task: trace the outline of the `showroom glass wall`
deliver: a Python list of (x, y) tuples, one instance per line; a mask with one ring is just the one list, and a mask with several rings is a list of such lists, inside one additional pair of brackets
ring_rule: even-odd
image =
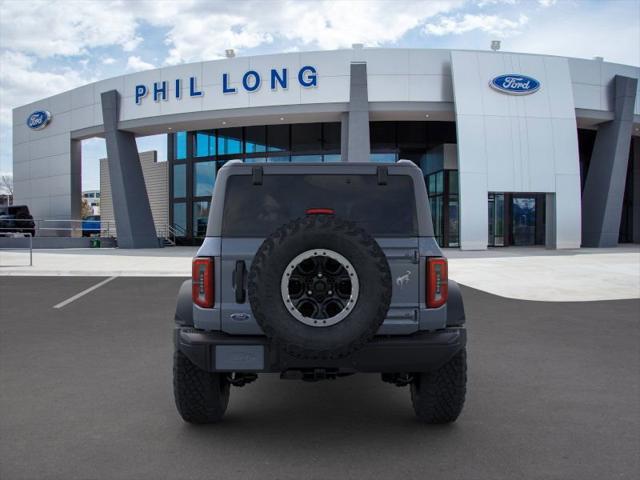
[[(205, 234), (212, 193), (217, 171), (230, 159), (240, 159), (246, 162), (340, 162), (340, 138), (341, 124), (337, 122), (325, 123), (289, 124), (229, 128), (188, 132), (179, 132), (168, 135), (170, 170), (170, 221), (181, 234), (185, 243), (200, 243)], [(412, 160), (420, 166), (428, 150), (442, 143), (456, 143), (455, 123), (451, 122), (425, 122), (370, 122), (371, 160), (375, 162), (394, 162), (401, 158)], [(435, 231), (444, 231), (443, 212), (434, 212), (434, 219), (440, 219)], [(458, 237), (440, 235), (441, 246), (450, 239), (454, 247)], [(457, 209), (456, 218), (450, 225), (457, 227)], [(455, 192), (457, 192), (457, 174), (455, 180)]]
[(229, 128), (177, 133), (168, 136), (170, 169), (170, 222), (187, 242), (200, 243), (205, 235), (212, 193), (217, 171), (230, 159), (240, 159), (246, 162), (340, 162), (340, 122), (334, 123), (288, 124)]

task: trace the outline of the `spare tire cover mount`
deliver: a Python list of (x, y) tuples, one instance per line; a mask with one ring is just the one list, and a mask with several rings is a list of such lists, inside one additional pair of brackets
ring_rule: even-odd
[(354, 222), (341, 219), (332, 215), (311, 215), (295, 219), (277, 229), (262, 242), (253, 259), (247, 284), (251, 310), (258, 324), (269, 339), (289, 354), (301, 358), (339, 358), (353, 353), (373, 338), (386, 317), (391, 301), (392, 290), (390, 269), (384, 252), (372, 236)]
[(358, 299), (359, 291), (359, 282), (357, 273), (349, 260), (342, 255), (330, 249), (312, 249), (299, 254), (287, 265), (282, 276), (281, 285), (281, 295), (287, 309), (297, 320), (307, 325), (315, 327), (326, 327), (337, 324), (345, 318), (354, 308)]

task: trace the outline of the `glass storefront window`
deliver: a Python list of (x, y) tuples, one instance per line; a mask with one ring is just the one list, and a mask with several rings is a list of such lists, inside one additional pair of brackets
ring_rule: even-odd
[(322, 148), (322, 123), (314, 123), (312, 124), (296, 124), (292, 125), (291, 137), (292, 143), (292, 151), (299, 152), (320, 151)]
[(500, 237), (501, 241), (503, 241), (504, 233), (504, 194), (497, 194), (495, 197), (496, 219), (497, 219), (495, 226), (495, 232), (497, 237)]
[(427, 178), (427, 189), (429, 195), (436, 195), (444, 193), (444, 171), (440, 170), (442, 171), (429, 175)]
[(267, 158), (267, 162), (272, 163), (286, 163), (290, 162), (290, 157), (288, 156), (277, 156), (275, 157), (269, 157)]
[(536, 242), (536, 197), (513, 196), (512, 201), (511, 209), (512, 223), (512, 239), (513, 245), (534, 245)]
[(370, 139), (372, 152), (374, 150), (394, 149), (397, 147), (396, 136), (396, 122), (370, 122)]
[(321, 163), (322, 161), (322, 155), (293, 155), (291, 158), (291, 162), (294, 163)]
[(331, 123), (325, 123), (323, 126), (323, 150), (328, 151), (335, 150), (333, 151), (339, 152), (341, 147), (341, 123), (335, 122)]
[(210, 202), (206, 201), (197, 201), (193, 203), (193, 237), (202, 237), (206, 236), (206, 232), (208, 221), (209, 212), (210, 206)]
[[(240, 159), (247, 163), (329, 162), (340, 162), (342, 158), (340, 153), (342, 124), (338, 122), (329, 122), (301, 124), (287, 124), (283, 122), (275, 125), (259, 125), (173, 133), (170, 137), (173, 150), (170, 156), (173, 194), (170, 205), (172, 213), (174, 204), (179, 204), (176, 219), (185, 224), (187, 237), (198, 238), (197, 225), (192, 214), (193, 203), (210, 198), (218, 171), (227, 160)], [(406, 158), (419, 164), (423, 169), (430, 196), (440, 212), (433, 218), (439, 222), (439, 240), (451, 247), (459, 243), (458, 222), (458, 175), (456, 171), (443, 171), (442, 155), (438, 155), (439, 162), (431, 162), (428, 154), (437, 150), (443, 143), (455, 143), (455, 125), (451, 122), (386, 122), (370, 122), (371, 161), (378, 163), (395, 163), (400, 158)], [(186, 210), (186, 220), (182, 220)]]
[(242, 154), (242, 128), (238, 128), (218, 129), (218, 155), (235, 155)]
[(182, 160), (186, 159), (187, 155), (187, 132), (178, 132), (175, 134), (174, 147), (174, 154), (176, 160)]
[(397, 137), (398, 147), (400, 148), (421, 149), (422, 150), (426, 149), (426, 144), (427, 140), (426, 135), (426, 126), (427, 122), (422, 122), (408, 121), (406, 122), (398, 122), (397, 127)]
[(194, 196), (210, 196), (213, 191), (213, 186), (215, 181), (216, 169), (216, 161), (207, 161), (205, 162), (200, 162), (194, 163)]
[(268, 149), (270, 152), (287, 151), (290, 149), (289, 136), (289, 125), (268, 125), (267, 128), (267, 133)]
[(397, 154), (395, 153), (373, 153), (369, 155), (372, 162), (381, 163), (391, 163), (395, 162), (397, 158)]
[(450, 198), (448, 205), (449, 225), (449, 238), (448, 247), (459, 247), (459, 206), (457, 197), (455, 198)]
[(187, 229), (186, 214), (186, 202), (175, 202), (173, 205), (173, 223), (176, 228), (180, 231), (186, 233)]
[(254, 126), (250, 127), (245, 127), (245, 153), (259, 153), (266, 152), (266, 126)]
[[(429, 198), (435, 235), (439, 244), (444, 247), (455, 247), (459, 246), (459, 202), (457, 193), (457, 171), (449, 170), (442, 170), (430, 174), (425, 177)], [(452, 191), (450, 187), (454, 182), (456, 185), (456, 190)]]
[(441, 194), (439, 193), (444, 193), (444, 171), (441, 171), (436, 174), (436, 193)]
[(458, 194), (458, 171), (456, 170), (450, 170), (449, 172), (448, 170), (449, 180), (449, 193), (452, 194)]
[(430, 199), (430, 204), (433, 224), (434, 230), (434, 234), (439, 245), (443, 245), (443, 196), (437, 196)]
[(173, 198), (182, 198), (186, 197), (186, 164), (182, 163), (183, 164), (177, 164), (173, 166)]
[(504, 225), (504, 194), (496, 193), (488, 193), (488, 246), (505, 246)]
[(194, 136), (194, 157), (204, 157), (211, 156), (215, 155), (215, 134), (211, 132), (197, 132)]

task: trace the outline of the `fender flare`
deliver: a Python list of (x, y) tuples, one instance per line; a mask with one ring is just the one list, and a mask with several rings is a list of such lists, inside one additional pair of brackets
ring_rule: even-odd
[(182, 326), (193, 326), (193, 313), (192, 290), (192, 280), (188, 279), (183, 282), (179, 290), (175, 314), (174, 318), (176, 323)]
[(464, 325), (466, 320), (463, 301), (460, 287), (454, 280), (448, 280), (448, 289), (447, 312), (447, 325), (448, 327)]

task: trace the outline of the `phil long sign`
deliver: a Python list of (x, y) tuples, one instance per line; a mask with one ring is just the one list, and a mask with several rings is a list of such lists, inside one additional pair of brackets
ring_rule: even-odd
[[(318, 81), (317, 68), (306, 64), (294, 72), (289, 72), (289, 68), (273, 68), (266, 72), (261, 72), (253, 70), (248, 70), (238, 78), (232, 79), (230, 73), (222, 73), (219, 84), (213, 88), (223, 94), (228, 95), (236, 94), (240, 89), (249, 93), (255, 92), (263, 88), (272, 91), (287, 90), (290, 82), (296, 82), (303, 88), (310, 88), (317, 87)], [(202, 81), (195, 76), (191, 76), (187, 78), (179, 78), (154, 82), (150, 84), (136, 84), (134, 95), (136, 104), (140, 106), (146, 97), (153, 98), (154, 102), (167, 101), (171, 98), (178, 100), (186, 96), (191, 97), (202, 97), (205, 93), (205, 89), (199, 85), (209, 83), (206, 81)], [(214, 83), (219, 83), (211, 79), (204, 79)]]
[(490, 81), (489, 84), (492, 88), (502, 93), (513, 95), (524, 95), (531, 94), (539, 90), (541, 86), (539, 81), (529, 76), (518, 74), (505, 74), (497, 76)]

